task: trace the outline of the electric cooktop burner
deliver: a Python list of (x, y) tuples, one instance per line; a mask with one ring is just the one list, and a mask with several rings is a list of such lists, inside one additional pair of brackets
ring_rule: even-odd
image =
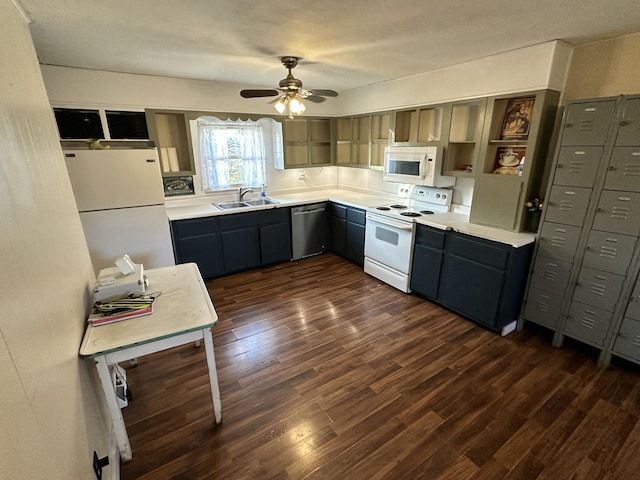
[(430, 210), (421, 210), (420, 213), (422, 214), (429, 215), (434, 214), (434, 212)]
[(417, 212), (412, 212), (408, 211), (410, 212), (400, 212), (400, 215), (410, 217), (417, 217), (421, 216), (421, 214)]
[(382, 206), (380, 207), (376, 207), (377, 210), (386, 211), (392, 210), (391, 209), (390, 207)]
[(391, 204), (390, 208), (397, 209), (404, 209), (409, 208), (406, 205), (396, 204), (392, 205)]

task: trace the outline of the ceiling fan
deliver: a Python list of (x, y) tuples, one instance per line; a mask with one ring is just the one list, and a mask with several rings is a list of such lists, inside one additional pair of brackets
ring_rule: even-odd
[(269, 97), (277, 96), (279, 97), (274, 106), (279, 113), (283, 113), (288, 107), (289, 113), (289, 118), (293, 118), (294, 114), (302, 114), (306, 109), (301, 100), (306, 99), (314, 103), (320, 103), (325, 101), (325, 97), (335, 97), (339, 94), (332, 90), (321, 90), (317, 89), (309, 90), (302, 88), (302, 81), (294, 77), (291, 70), (298, 65), (300, 58), (292, 56), (285, 56), (280, 58), (282, 63), (288, 70), (288, 76), (279, 82), (279, 87), (274, 89), (249, 89), (241, 90), (240, 95), (244, 98)]

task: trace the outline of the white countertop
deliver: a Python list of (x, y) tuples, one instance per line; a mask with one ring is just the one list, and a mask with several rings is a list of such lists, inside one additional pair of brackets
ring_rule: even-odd
[[(266, 206), (246, 207), (239, 209), (221, 210), (212, 204), (224, 201), (218, 198), (206, 198), (202, 197), (176, 202), (167, 202), (167, 208), (168, 216), (171, 221), (252, 211), (274, 208), (290, 207), (317, 202), (328, 201), (336, 202), (359, 208), (368, 209), (384, 204), (397, 197), (381, 194), (371, 194), (339, 189), (332, 189), (271, 196), (268, 197), (280, 203)], [(535, 234), (524, 232), (517, 233), (490, 227), (469, 223), (467, 215), (460, 213), (448, 213), (431, 216), (424, 216), (416, 219), (417, 223), (445, 230), (450, 230), (510, 245), (516, 248), (535, 242)]]

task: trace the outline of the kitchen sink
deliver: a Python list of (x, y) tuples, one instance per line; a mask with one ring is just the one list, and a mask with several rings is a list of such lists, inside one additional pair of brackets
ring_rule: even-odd
[(232, 201), (220, 203), (214, 203), (213, 205), (223, 210), (252, 207), (255, 206), (269, 205), (278, 204), (279, 202), (275, 200), (270, 199), (266, 199), (258, 198), (260, 199), (255, 199), (243, 201)]
[(212, 204), (219, 208), (224, 210), (229, 209), (248, 207), (250, 206), (249, 204), (245, 202), (231, 201), (232, 202), (216, 203)]
[(278, 201), (267, 198), (264, 199), (260, 198), (258, 199), (247, 200), (243, 203), (246, 203), (252, 206), (269, 205), (276, 204), (280, 203)]

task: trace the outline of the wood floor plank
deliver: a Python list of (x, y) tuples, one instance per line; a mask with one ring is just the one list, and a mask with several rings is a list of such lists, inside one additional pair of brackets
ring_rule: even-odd
[(640, 472), (640, 386), (638, 368), (615, 364), (605, 370), (598, 369), (593, 350), (569, 344), (561, 348), (552, 347), (549, 331), (530, 325), (504, 338), (415, 295), (404, 294), (363, 273), (361, 268), (329, 253), (314, 257), (205, 282), (220, 318), (213, 331), (223, 411), (223, 423), (215, 425), (204, 350), (188, 345), (140, 358), (136, 368), (123, 363), (134, 398), (123, 411), (133, 451), (133, 460), (121, 465), (122, 480), (180, 479), (287, 480), (319, 479), (432, 480), (574, 479), (627, 480)]

